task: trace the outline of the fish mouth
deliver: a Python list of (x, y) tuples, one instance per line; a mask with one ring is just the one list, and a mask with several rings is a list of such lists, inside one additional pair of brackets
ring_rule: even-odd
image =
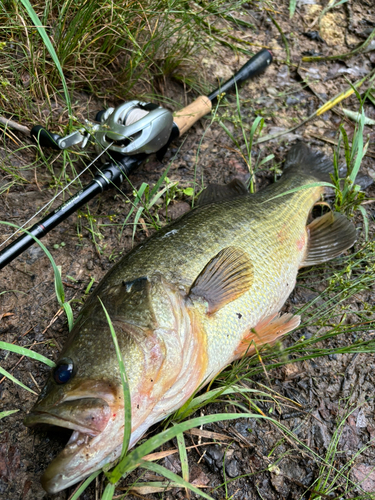
[[(54, 458), (45, 471), (41, 479), (42, 486), (50, 494), (56, 493), (74, 484), (109, 462), (114, 460), (111, 453), (116, 446), (115, 434), (122, 431), (118, 428), (118, 412), (114, 412), (105, 400), (97, 398), (83, 398), (63, 402), (55, 407), (39, 409), (37, 405), (25, 419), (25, 425), (31, 427), (41, 424), (46, 424), (57, 427), (70, 429), (73, 431), (69, 440), (63, 450)], [(122, 418), (122, 429), (124, 421)]]
[(37, 404), (24, 420), (24, 424), (29, 427), (41, 424), (48, 424), (71, 429), (94, 436), (104, 430), (110, 418), (111, 413), (111, 409), (108, 403), (102, 398), (89, 398), (70, 399), (56, 405), (52, 406)]

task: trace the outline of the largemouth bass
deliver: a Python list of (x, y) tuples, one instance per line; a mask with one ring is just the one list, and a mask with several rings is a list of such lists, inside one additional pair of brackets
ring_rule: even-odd
[(299, 143), (289, 152), (281, 180), (256, 194), (249, 194), (237, 181), (224, 188), (214, 187), (207, 190), (200, 200), (201, 205), (139, 245), (117, 263), (104, 278), (81, 311), (53, 371), (37, 402), (25, 421), (28, 426), (44, 423), (72, 429), (73, 433), (66, 447), (51, 463), (42, 477), (42, 485), (49, 493), (55, 493), (75, 483), (119, 457), (122, 445), (124, 426), (123, 390), (113, 340), (99, 298), (103, 301), (110, 316), (118, 338), (130, 386), (132, 422), (131, 447), (137, 442), (151, 425), (169, 415), (185, 403), (198, 387), (208, 382), (231, 362), (254, 350), (252, 346), (270, 343), (299, 325), (300, 317), (279, 312), (295, 285), (298, 268), (330, 260), (353, 245), (356, 239), (356, 228), (343, 215), (331, 212), (308, 224), (308, 218), (314, 204), (320, 200), (325, 188), (320, 181), (327, 181), (334, 165), (321, 154), (310, 151), (303, 143)]

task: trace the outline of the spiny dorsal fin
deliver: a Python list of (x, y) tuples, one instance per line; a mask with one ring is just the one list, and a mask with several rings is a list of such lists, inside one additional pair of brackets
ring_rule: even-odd
[(336, 257), (354, 244), (357, 238), (356, 229), (352, 222), (348, 220), (346, 216), (337, 212), (330, 212), (318, 218), (307, 226), (309, 235), (307, 253), (305, 258), (300, 267), (305, 267), (325, 262)]
[(334, 167), (332, 161), (319, 151), (311, 151), (304, 142), (297, 142), (289, 151), (284, 166), (284, 172), (303, 172), (315, 177), (320, 181), (332, 182), (329, 174), (334, 172)]
[(202, 206), (217, 202), (221, 202), (225, 200), (231, 199), (249, 193), (248, 190), (241, 180), (235, 177), (230, 183), (226, 185), (214, 184), (210, 184), (200, 195), (197, 202), (197, 206)]
[(233, 247), (227, 247), (221, 251), (213, 258), (210, 261), (196, 279), (191, 288), (188, 296), (193, 300), (197, 298), (201, 298), (208, 302), (208, 313), (212, 314), (224, 306), (237, 298), (250, 289), (253, 281), (253, 266), (249, 257), (243, 250)]
[(254, 351), (254, 346), (250, 345), (253, 343), (258, 347), (264, 344), (272, 344), (279, 337), (299, 326), (300, 322), (300, 316), (289, 314), (282, 314), (284, 315), (269, 316), (264, 319), (248, 332), (244, 337), (235, 352), (235, 356), (238, 358), (246, 354), (252, 354)]

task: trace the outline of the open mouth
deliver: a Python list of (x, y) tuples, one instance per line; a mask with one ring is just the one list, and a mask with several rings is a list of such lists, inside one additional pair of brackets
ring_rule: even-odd
[(61, 428), (71, 429), (72, 433), (69, 440), (64, 448), (53, 460), (48, 466), (41, 479), (42, 486), (48, 493), (55, 493), (77, 482), (98, 468), (103, 459), (100, 446), (106, 441), (107, 428), (112, 414), (110, 407), (102, 398), (83, 398), (66, 401), (50, 408), (35, 408), (25, 419), (25, 425), (30, 426), (45, 424)]
[(65, 450), (69, 452), (74, 453), (77, 449), (83, 445), (88, 445), (92, 439), (92, 437), (79, 431), (75, 430), (76, 431), (73, 431), (71, 436), (69, 440), (64, 449)]
[(63, 449), (48, 466), (41, 478), (41, 483), (44, 489), (50, 493), (55, 493), (73, 484), (90, 473), (90, 470), (87, 471), (88, 463), (84, 458), (88, 453), (92, 445), (93, 437), (88, 434), (74, 429), (69, 440)]

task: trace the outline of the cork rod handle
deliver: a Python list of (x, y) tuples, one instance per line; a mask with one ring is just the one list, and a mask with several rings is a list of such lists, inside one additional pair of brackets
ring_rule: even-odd
[(176, 113), (174, 117), (174, 122), (178, 127), (180, 135), (184, 134), (191, 126), (201, 118), (207, 114), (211, 112), (212, 104), (209, 98), (205, 96), (199, 96), (198, 98), (186, 107)]

